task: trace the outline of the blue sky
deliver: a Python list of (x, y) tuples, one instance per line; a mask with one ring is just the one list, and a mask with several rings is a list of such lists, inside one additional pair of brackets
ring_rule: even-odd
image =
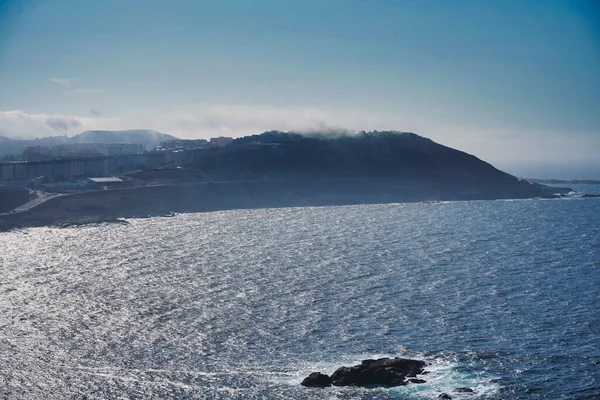
[(527, 176), (600, 177), (600, 10), (592, 0), (326, 0), (113, 1), (47, 0), (0, 1), (0, 136), (29, 137), (79, 133), (86, 129), (116, 129), (151, 128), (183, 137), (238, 136), (270, 129), (305, 130), (342, 128), (352, 130), (390, 129), (409, 130), (476, 155), (514, 174)]

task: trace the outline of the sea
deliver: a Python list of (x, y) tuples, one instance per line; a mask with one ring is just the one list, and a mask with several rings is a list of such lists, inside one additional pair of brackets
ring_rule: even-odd
[[(0, 234), (0, 399), (435, 399), (444, 392), (456, 399), (600, 399), (600, 198), (567, 197), (563, 199), (444, 202), (241, 210), (177, 215), (173, 217), (130, 219), (127, 224), (103, 224), (66, 228), (30, 228)], [(314, 370), (326, 373), (376, 357), (408, 357), (427, 361), (426, 383), (390, 388), (333, 387), (322, 389), (301, 387), (301, 380)], [(577, 192), (600, 193), (598, 185), (576, 185)], [(453, 392), (458, 387), (472, 387), (474, 394)]]

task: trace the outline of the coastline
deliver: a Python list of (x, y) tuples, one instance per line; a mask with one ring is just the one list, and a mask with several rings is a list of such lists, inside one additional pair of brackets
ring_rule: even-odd
[(0, 216), (0, 232), (21, 228), (47, 226), (65, 226), (104, 222), (122, 222), (122, 218), (135, 218), (161, 216), (177, 213), (203, 212), (240, 209), (276, 208), (287, 207), (398, 203), (429, 201), (452, 201), (533, 198), (567, 192), (571, 189), (551, 187), (522, 181), (502, 184), (488, 183), (463, 185), (412, 181), (400, 181), (378, 178), (338, 178), (314, 180), (303, 179), (214, 182), (149, 186), (77, 193), (55, 197), (25, 211)]

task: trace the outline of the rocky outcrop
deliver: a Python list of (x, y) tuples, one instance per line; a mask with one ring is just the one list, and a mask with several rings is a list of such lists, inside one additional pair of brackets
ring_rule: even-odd
[(475, 392), (474, 390), (468, 387), (461, 387), (459, 388), (455, 388), (453, 391), (457, 393), (467, 393), (474, 394)]
[(117, 218), (106, 217), (108, 218), (102, 218), (96, 217), (98, 218), (91, 218), (69, 221), (67, 221), (57, 225), (57, 226), (61, 228), (78, 227), (88, 225), (104, 223), (128, 225), (130, 223), (126, 220)]
[(301, 385), (309, 387), (324, 387), (331, 386), (332, 382), (331, 378), (327, 375), (319, 372), (313, 372), (306, 378), (301, 382)]
[(317, 372), (311, 373), (301, 384), (308, 387), (343, 386), (376, 387), (384, 386), (389, 387), (406, 385), (409, 382), (417, 384), (426, 382), (421, 379), (416, 379), (417, 375), (422, 374), (426, 365), (425, 362), (418, 360), (398, 358), (382, 358), (375, 360), (371, 359), (363, 360), (361, 364), (349, 367), (343, 366), (337, 369), (330, 377), (324, 374)]

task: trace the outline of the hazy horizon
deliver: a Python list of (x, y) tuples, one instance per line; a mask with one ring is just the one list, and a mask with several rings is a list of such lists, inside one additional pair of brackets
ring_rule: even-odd
[(542, 2), (530, 0), (392, 1), (279, 1), (273, 0), (208, 2), (204, 1), (106, 1), (93, 3), (70, 0), (0, 0), (0, 128), (0, 135), (16, 139), (76, 134), (88, 130), (150, 129), (183, 138), (238, 137), (270, 130), (391, 130), (410, 131), (471, 154), (517, 176), (568, 179), (600, 179), (600, 38), (598, 5), (592, 0)]

